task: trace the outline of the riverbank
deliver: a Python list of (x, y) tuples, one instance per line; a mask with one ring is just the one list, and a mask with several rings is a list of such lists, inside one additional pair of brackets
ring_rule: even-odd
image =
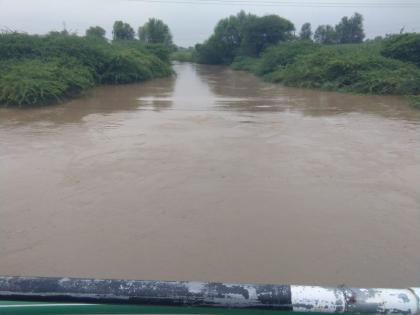
[(230, 65), (233, 69), (249, 71), (269, 81), (287, 86), (363, 94), (386, 95), (408, 95), (413, 107), (418, 107), (418, 96), (420, 92), (420, 34), (416, 33), (397, 34), (365, 40), (362, 15), (356, 13), (351, 17), (343, 17), (336, 26), (320, 25), (313, 34), (310, 23), (303, 24), (300, 34), (296, 35), (293, 23), (277, 15), (258, 16), (241, 11), (218, 22), (212, 35), (201, 44), (197, 44), (193, 53), (187, 49), (181, 50), (172, 56), (182, 61), (189, 59), (201, 64), (221, 64)]
[(55, 32), (44, 36), (15, 33), (0, 33), (0, 106), (15, 106), (22, 107), (44, 105), (55, 103), (78, 96), (91, 87), (101, 84), (121, 84), (142, 81), (154, 78), (168, 76), (172, 74), (169, 58), (169, 52), (159, 45), (145, 45), (136, 40), (126, 40), (109, 42), (103, 38), (81, 37), (63, 32)]
[(259, 58), (237, 57), (231, 65), (233, 69), (250, 71), (270, 82), (279, 83), (288, 86), (319, 89), (333, 91), (367, 94), (388, 95), (414, 95), (420, 93), (420, 69), (411, 63), (382, 56), (383, 48), (382, 43), (371, 43), (336, 45), (321, 45), (310, 42), (296, 41), (281, 44), (268, 48)]

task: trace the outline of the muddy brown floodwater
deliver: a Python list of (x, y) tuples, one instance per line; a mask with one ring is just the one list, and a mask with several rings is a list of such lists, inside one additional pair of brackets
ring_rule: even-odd
[(289, 88), (268, 84), (249, 74), (230, 70), (224, 67), (179, 64), (174, 66), (178, 76), (132, 85), (95, 88), (88, 96), (61, 105), (29, 110), (0, 109), (0, 275), (74, 276), (85, 277), (215, 281), (399, 287), (420, 285), (420, 112), (410, 108), (402, 97), (359, 96)]

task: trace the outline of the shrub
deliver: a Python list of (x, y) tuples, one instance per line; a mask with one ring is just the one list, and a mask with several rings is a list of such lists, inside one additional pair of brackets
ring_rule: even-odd
[(270, 79), (276, 82), (281, 82), (287, 85), (302, 87), (319, 88), (360, 93), (391, 94), (417, 94), (420, 90), (420, 70), (400, 61), (390, 59), (377, 55), (372, 55), (357, 53), (341, 53), (335, 50), (324, 48), (313, 53), (298, 57), (295, 63), (290, 64), (283, 69), (278, 70), (271, 74)]
[(174, 52), (170, 55), (171, 60), (182, 62), (194, 62), (195, 60), (194, 55), (195, 53), (194, 48), (190, 47), (192, 48), (179, 48)]
[(234, 61), (231, 65), (231, 67), (235, 70), (242, 70), (251, 72), (255, 74), (259, 73), (258, 72), (259, 67), (260, 63), (260, 59), (259, 58), (245, 57), (236, 57)]
[(0, 83), (0, 103), (8, 105), (22, 105), (47, 104), (74, 95), (78, 94), (95, 83), (103, 83), (116, 84), (134, 82), (172, 74), (169, 61), (169, 53), (159, 45), (152, 45), (146, 46), (138, 41), (129, 41), (109, 43), (105, 40), (91, 36), (87, 37), (80, 37), (66, 33), (55, 32), (45, 36), (30, 35), (15, 33), (0, 33), (0, 58), (1, 62)]
[(106, 69), (102, 75), (101, 81), (102, 83), (115, 84), (127, 83), (146, 80), (156, 77), (160, 77), (170, 75), (172, 71), (168, 63), (167, 65), (157, 57), (148, 55), (131, 49), (120, 51), (115, 51), (112, 57), (106, 65)]
[(24, 60), (18, 63), (6, 64), (3, 68), (8, 70), (0, 74), (0, 103), (10, 105), (24, 106), (24, 105), (47, 104), (61, 100), (65, 97), (68, 97), (76, 95), (94, 84), (93, 76), (85, 67), (73, 63), (71, 66), (62, 64), (57, 60), (46, 61), (36, 60)]
[(408, 34), (394, 35), (384, 40), (382, 54), (386, 57), (392, 58), (407, 62), (411, 62), (420, 67), (420, 34), (416, 33), (406, 33)]
[(270, 47), (264, 51), (261, 57), (261, 61), (257, 70), (258, 74), (263, 75), (267, 74), (285, 66), (294, 62), (298, 56), (306, 54), (313, 52), (322, 46), (314, 43), (310, 41), (296, 41), (294, 42), (287, 42), (281, 43), (275, 46)]

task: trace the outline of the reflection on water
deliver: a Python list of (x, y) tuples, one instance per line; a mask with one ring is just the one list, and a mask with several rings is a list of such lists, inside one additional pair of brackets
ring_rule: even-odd
[(0, 273), (14, 275), (74, 276), (114, 278), (292, 283), (386, 287), (419, 285), (420, 277), (420, 232), (419, 131), (420, 111), (411, 110), (402, 97), (363, 96), (290, 88), (267, 83), (247, 73), (233, 71), (225, 67), (176, 64), (176, 76), (131, 85), (98, 87), (83, 97), (60, 105), (28, 110), (0, 109)]

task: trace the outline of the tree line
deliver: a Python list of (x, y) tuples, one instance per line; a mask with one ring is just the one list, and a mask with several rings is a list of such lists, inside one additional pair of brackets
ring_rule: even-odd
[(365, 36), (363, 24), (363, 15), (356, 13), (350, 17), (343, 17), (339, 23), (335, 26), (327, 25), (320, 25), (313, 34), (310, 23), (306, 23), (302, 25), (299, 35), (295, 35), (295, 25), (290, 21), (277, 15), (258, 16), (241, 11), (237, 14), (223, 19), (218, 22), (212, 35), (202, 44), (195, 45), (197, 61), (205, 63), (216, 64), (223, 63), (227, 64), (232, 62), (236, 56), (245, 56), (254, 57), (258, 56), (268, 47), (276, 44), (280, 42), (295, 40), (303, 40), (314, 41), (321, 44), (336, 44), (359, 43), (363, 42)]
[(301, 28), (299, 35), (299, 38), (303, 40), (313, 40), (318, 43), (323, 44), (341, 44), (358, 43), (362, 43), (365, 37), (365, 34), (363, 24), (363, 17), (360, 13), (356, 13), (351, 17), (342, 17), (341, 21), (334, 26), (328, 25), (320, 25), (313, 34), (310, 23), (304, 23)]
[(194, 51), (185, 50), (177, 54), (184, 60), (190, 56), (194, 62), (208, 64), (227, 64), (237, 70), (245, 70), (261, 76), (266, 80), (291, 86), (349, 92), (375, 94), (395, 94), (418, 95), (420, 90), (420, 34), (399, 34), (364, 42), (365, 36), (362, 14), (356, 13), (350, 17), (344, 17), (335, 25), (320, 25), (313, 33), (309, 22), (304, 24), (296, 35), (294, 23), (277, 15), (258, 16), (242, 12), (223, 19), (218, 22), (211, 36), (201, 44), (196, 45)]
[[(144, 25), (139, 27), (137, 31), (137, 36), (140, 41), (146, 44), (161, 44), (168, 48), (173, 48), (172, 34), (168, 26), (161, 20), (154, 18), (150, 18)], [(125, 40), (132, 40), (136, 39), (136, 33), (130, 24), (120, 21), (115, 21), (113, 25), (112, 37), (114, 41)], [(89, 37), (106, 40), (106, 33), (105, 29), (99, 26), (92, 26), (86, 30), (85, 36)]]

